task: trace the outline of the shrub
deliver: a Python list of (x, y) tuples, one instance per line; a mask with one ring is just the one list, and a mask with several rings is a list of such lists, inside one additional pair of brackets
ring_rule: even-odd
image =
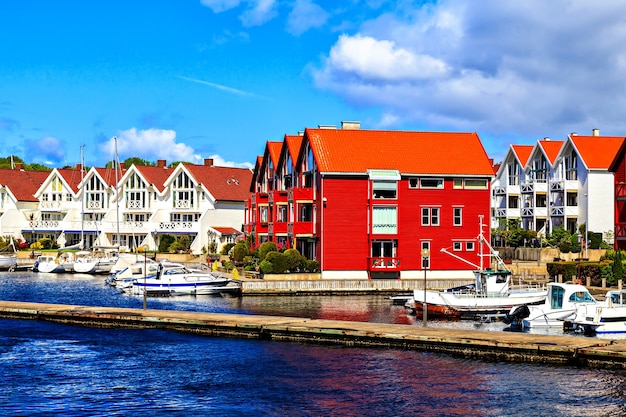
[(168, 252), (170, 247), (174, 242), (176, 239), (173, 235), (165, 234), (160, 236), (159, 240), (159, 244), (158, 251), (162, 253)]
[(272, 263), (266, 260), (264, 260), (260, 262), (259, 267), (261, 273), (265, 274), (272, 273), (273, 271), (273, 267)]
[(185, 252), (189, 251), (191, 243), (189, 236), (184, 235), (177, 238), (172, 242), (168, 248), (169, 253)]
[(220, 252), (221, 255), (228, 255), (230, 251), (235, 245), (234, 243), (226, 243), (222, 248)]
[(268, 253), (265, 259), (266, 261), (270, 262), (273, 266), (272, 272), (278, 274), (285, 273), (288, 268), (288, 259), (284, 253), (278, 252), (272, 252)]
[(305, 270), (312, 273), (314, 272), (318, 272), (319, 270), (319, 261), (315, 260), (306, 260), (305, 263)]
[(248, 254), (248, 248), (245, 242), (242, 241), (238, 243), (232, 248), (232, 256), (234, 261), (238, 264), (243, 262), (245, 258)]
[(42, 249), (51, 249), (56, 248), (56, 244), (49, 238), (43, 238), (39, 240), (40, 246), (41, 244)]
[(261, 244), (258, 249), (258, 256), (261, 262), (262, 261), (266, 258), (266, 257), (269, 252), (277, 251), (277, 247), (275, 243), (273, 242), (266, 242), (262, 244)]
[(287, 259), (287, 269), (291, 272), (297, 272), (304, 269), (304, 265), (306, 258), (302, 255), (295, 249), (289, 249), (284, 252), (284, 254)]

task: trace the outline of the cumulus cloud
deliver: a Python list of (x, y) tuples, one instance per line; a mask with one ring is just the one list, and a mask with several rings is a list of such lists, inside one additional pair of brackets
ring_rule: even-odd
[(297, 36), (308, 31), (309, 29), (323, 26), (327, 21), (330, 14), (317, 4), (312, 2), (311, 0), (296, 0), (295, 4), (288, 16), (287, 23), (287, 31), (292, 34)]
[(381, 125), (413, 123), (437, 128), (479, 131), (502, 136), (512, 132), (537, 138), (546, 136), (563, 137), (571, 131), (586, 132), (597, 126), (607, 134), (624, 134), (626, 121), (622, 114), (626, 104), (623, 77), (626, 61), (626, 2), (611, 0), (600, 3), (572, 2), (567, 0), (515, 2), (502, 2), (498, 0), (481, 0), (469, 3), (450, 0), (441, 1), (408, 9), (389, 11), (362, 23), (355, 33), (341, 35), (311, 72), (316, 87), (336, 94), (355, 106), (381, 108)]
[(215, 154), (210, 156), (207, 158), (213, 159), (213, 165), (218, 166), (231, 167), (244, 168), (253, 169), (254, 165), (248, 162), (240, 163), (239, 163), (232, 161), (227, 161), (222, 157), (219, 155)]
[[(172, 130), (160, 129), (153, 128), (144, 130), (140, 130), (132, 128), (124, 131), (120, 131), (117, 137), (117, 152), (121, 160), (131, 157), (137, 157), (152, 161), (162, 159), (169, 161), (185, 161), (195, 163), (201, 162), (201, 156), (195, 153), (194, 149), (189, 146), (182, 143), (177, 143), (176, 138), (176, 132)], [(115, 156), (116, 138), (111, 138), (101, 146), (101, 150), (109, 155)]]
[(25, 148), (26, 160), (30, 160), (54, 167), (64, 165), (66, 154), (66, 147), (64, 141), (58, 138), (50, 136), (46, 136), (36, 140), (29, 140), (25, 141)]

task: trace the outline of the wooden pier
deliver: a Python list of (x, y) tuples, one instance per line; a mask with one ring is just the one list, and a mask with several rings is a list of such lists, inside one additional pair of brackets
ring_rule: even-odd
[(0, 318), (41, 320), (82, 326), (106, 328), (154, 328), (219, 337), (234, 337), (263, 340), (290, 341), (358, 347), (387, 348), (434, 352), (449, 354), (461, 357), (487, 360), (549, 364), (611, 369), (626, 369), (626, 341), (570, 336), (551, 336), (509, 332), (490, 332), (471, 330), (458, 330), (423, 327), (419, 325), (398, 325), (310, 319), (289, 317), (153, 310), (0, 301)]

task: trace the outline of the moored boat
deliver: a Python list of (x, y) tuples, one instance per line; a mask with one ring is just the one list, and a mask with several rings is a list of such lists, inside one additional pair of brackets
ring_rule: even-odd
[(504, 321), (509, 324), (515, 327), (527, 328), (546, 327), (562, 327), (565, 320), (572, 318), (580, 305), (596, 305), (597, 301), (584, 286), (579, 284), (559, 283), (548, 283), (548, 289), (547, 296), (544, 303), (539, 305), (529, 305), (523, 314), (519, 314), (520, 310), (512, 309)]
[(156, 276), (151, 277), (135, 278), (129, 291), (134, 295), (164, 296), (173, 295), (202, 295), (215, 294), (227, 291), (236, 291), (240, 288), (235, 281), (227, 277), (211, 272), (204, 272), (191, 270), (180, 264), (167, 262), (163, 262), (158, 265)]
[(576, 312), (571, 322), (572, 328), (577, 331), (587, 334), (611, 334), (626, 333), (626, 290), (612, 290), (607, 292), (604, 301), (593, 304), (586, 304), (578, 305)]

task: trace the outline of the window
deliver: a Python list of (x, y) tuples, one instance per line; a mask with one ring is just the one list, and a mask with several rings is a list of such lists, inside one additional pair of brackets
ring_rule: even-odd
[(377, 207), (373, 207), (372, 212), (372, 234), (397, 234), (397, 208), (392, 206), (379, 206)]
[(422, 226), (439, 226), (439, 208), (433, 207), (422, 207), (422, 217), (421, 222)]
[(268, 221), (268, 207), (266, 206), (261, 206), (259, 207), (260, 217), (260, 222), (263, 223), (267, 223)]
[(508, 207), (512, 209), (520, 208), (519, 207), (519, 196), (514, 196), (514, 195), (508, 197)]
[(575, 192), (568, 192), (567, 195), (567, 206), (577, 206), (578, 198), (578, 194)]
[[(421, 244), (422, 267), (422, 269), (430, 269), (430, 242), (428, 241), (422, 241)], [(423, 255), (427, 254), (427, 256)]]
[(456, 251), (461, 251), (462, 249), (462, 242), (453, 242), (453, 250)]
[(419, 179), (414, 177), (413, 178), (409, 178), (409, 188), (418, 188), (419, 183)]
[(536, 207), (546, 207), (547, 203), (547, 201), (546, 194), (537, 194), (536, 197)]
[(453, 210), (453, 222), (454, 226), (462, 226), (462, 208), (460, 207), (454, 207)]
[(463, 187), (463, 179), (461, 178), (454, 178), (453, 183), (453, 188), (456, 189), (462, 189)]
[(287, 220), (287, 206), (285, 205), (278, 205), (277, 208), (277, 222), (286, 222)]
[(474, 243), (473, 241), (469, 241), (467, 242), (466, 243), (466, 250), (469, 251), (474, 251)]
[(373, 181), (372, 188), (373, 198), (378, 199), (397, 199), (397, 182), (393, 181)]
[(507, 168), (508, 178), (508, 185), (519, 185), (519, 177), (520, 167), (517, 161), (513, 161), (513, 162), (509, 164)]
[(468, 189), (487, 189), (488, 187), (488, 181), (485, 179), (465, 179), (465, 188)]
[(439, 178), (421, 178), (420, 181), (420, 188), (440, 189), (444, 189), (444, 184), (443, 179)]

